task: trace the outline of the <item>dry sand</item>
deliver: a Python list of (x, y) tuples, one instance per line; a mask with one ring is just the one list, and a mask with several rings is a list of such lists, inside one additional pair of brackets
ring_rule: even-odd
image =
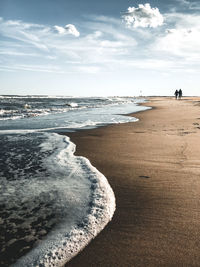
[(133, 115), (140, 119), (139, 122), (117, 125), (69, 134), (71, 138), (77, 146), (77, 154), (87, 157), (95, 167), (106, 176), (116, 195), (117, 208), (113, 219), (109, 224), (80, 254), (67, 264), (67, 266), (83, 267), (98, 266), (200, 266), (200, 140), (200, 98), (189, 98), (181, 100), (177, 100), (170, 98), (150, 98), (148, 105), (154, 107), (152, 110), (138, 113)]

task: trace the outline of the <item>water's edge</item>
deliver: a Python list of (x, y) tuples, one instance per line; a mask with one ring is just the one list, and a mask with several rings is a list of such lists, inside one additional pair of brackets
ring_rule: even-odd
[[(83, 164), (84, 164), (90, 173), (90, 177), (92, 192), (92, 199), (90, 205), (90, 211), (82, 222), (72, 228), (70, 232), (67, 232), (64, 222), (58, 229), (52, 231), (43, 242), (36, 247), (27, 254), (19, 259), (13, 266), (18, 267), (28, 266), (32, 267), (53, 266), (62, 266), (75, 256), (88, 245), (107, 224), (112, 218), (116, 207), (115, 198), (113, 191), (104, 175), (97, 170), (94, 166), (92, 166), (89, 160), (83, 157), (78, 156), (74, 156), (75, 150), (73, 149), (72, 153), (75, 158)], [(75, 146), (68, 137), (64, 137), (68, 140), (74, 148)]]
[[(59, 229), (52, 231), (43, 242), (27, 254), (19, 259), (13, 266), (21, 267), (26, 266), (38, 267), (47, 266), (62, 266), (72, 259), (84, 249), (105, 227), (113, 217), (116, 207), (114, 192), (110, 186), (105, 176), (94, 167), (86, 157), (74, 156), (76, 145), (71, 142), (69, 137), (66, 136), (67, 132), (63, 133), (55, 133), (53, 134), (65, 137), (68, 140), (74, 148), (72, 152), (73, 156), (85, 164), (86, 168), (90, 169), (91, 175), (89, 178), (91, 182), (93, 191), (93, 200), (91, 203), (90, 211), (84, 219), (82, 224), (76, 224), (70, 232), (66, 232), (64, 223)], [(143, 106), (146, 109), (127, 114), (122, 114), (125, 116), (129, 116), (133, 114), (151, 109), (151, 107)], [(83, 131), (88, 129), (78, 129), (75, 131)], [(138, 122), (138, 119), (134, 120)], [(98, 126), (93, 128), (99, 128)], [(57, 237), (55, 241), (55, 236)]]

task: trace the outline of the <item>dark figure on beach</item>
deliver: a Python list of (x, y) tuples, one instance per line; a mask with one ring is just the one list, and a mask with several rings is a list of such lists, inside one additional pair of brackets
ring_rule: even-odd
[(182, 90), (180, 89), (178, 93), (179, 95), (179, 99), (181, 99), (182, 95)]
[(174, 94), (176, 99), (178, 98), (179, 91), (177, 89)]

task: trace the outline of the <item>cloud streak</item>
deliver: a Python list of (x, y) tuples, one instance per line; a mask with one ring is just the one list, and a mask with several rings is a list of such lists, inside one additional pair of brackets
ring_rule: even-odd
[[(74, 38), (69, 35), (80, 35), (72, 25), (67, 25), (64, 27), (56, 26), (58, 27), (34, 24), (30, 24), (22, 21), (7, 21), (2, 19), (0, 22), (0, 33), (2, 36), (2, 55), (4, 59), (4, 63), (10, 64), (13, 55), (13, 62), (17, 61), (16, 56), (21, 57), (21, 61), (27, 64), (27, 62), (29, 55), (34, 56), (37, 63), (40, 61), (43, 64), (49, 60), (54, 59), (55, 65), (59, 66), (65, 71), (71, 71), (75, 72), (74, 64), (69, 62), (76, 62), (77, 73), (97, 73), (104, 69), (104, 70), (110, 68), (109, 64), (113, 59), (118, 58), (128, 54), (128, 50), (134, 48), (137, 44), (134, 38), (124, 33), (124, 26), (119, 27), (120, 23), (120, 18), (113, 26), (113, 21), (117, 21), (108, 17), (103, 17), (99, 18), (95, 18), (81, 27), (86, 27), (89, 31), (89, 33), (81, 36), (80, 38)], [(43, 70), (49, 72), (49, 68), (44, 68)], [(32, 67), (25, 69), (33, 71)], [(33, 69), (37, 71), (37, 67)], [(15, 68), (16, 70), (21, 68)]]
[(186, 0), (176, 0), (176, 2), (182, 6), (183, 7), (184, 7), (189, 10), (198, 10), (196, 11), (200, 10), (200, 6), (198, 1), (191, 1), (193, 2)]

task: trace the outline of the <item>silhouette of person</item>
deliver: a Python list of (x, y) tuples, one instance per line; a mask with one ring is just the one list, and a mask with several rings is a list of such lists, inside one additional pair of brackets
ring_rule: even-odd
[(176, 99), (178, 98), (179, 92), (177, 89), (174, 94)]
[(178, 91), (179, 97), (180, 100), (182, 96), (182, 91), (181, 89)]

